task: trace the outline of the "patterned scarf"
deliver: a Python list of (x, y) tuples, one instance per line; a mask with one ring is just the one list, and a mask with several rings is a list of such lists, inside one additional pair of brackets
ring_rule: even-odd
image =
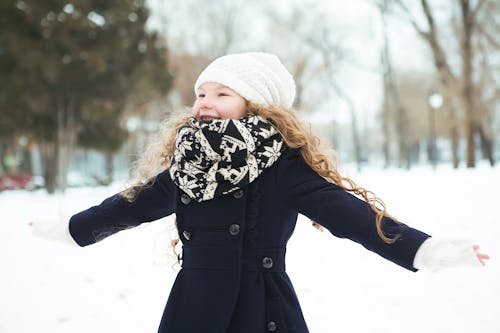
[(276, 162), (286, 147), (280, 135), (268, 121), (259, 116), (248, 116), (237, 120), (232, 119), (203, 121), (199, 121), (194, 118), (189, 118), (188, 125), (180, 128), (176, 136), (174, 156), (170, 168), (170, 174), (173, 181), (187, 194), (193, 199), (199, 202), (206, 201), (241, 188), (255, 180), (264, 170)]

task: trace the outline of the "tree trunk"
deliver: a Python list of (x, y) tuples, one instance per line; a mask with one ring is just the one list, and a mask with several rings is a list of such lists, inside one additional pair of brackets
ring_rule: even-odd
[(75, 116), (75, 104), (73, 98), (63, 95), (59, 95), (57, 98), (57, 127), (58, 125), (56, 143), (59, 152), (57, 161), (58, 165), (58, 171), (56, 184), (58, 189), (64, 192), (67, 186), (67, 177), (69, 170), (71, 159), (76, 142), (77, 136)]
[(23, 173), (29, 174), (33, 174), (33, 169), (31, 156), (31, 152), (28, 146), (25, 146), (21, 148), (21, 152), (22, 156), (20, 170)]
[(7, 144), (3, 142), (1, 143), (0, 144), (0, 174), (2, 173), (6, 173), (7, 171), (7, 167), (5, 164), (5, 154), (7, 150)]
[(354, 105), (350, 99), (346, 98), (345, 99), (348, 104), (350, 112), (351, 118), (351, 127), (354, 147), (355, 157), (358, 172), (359, 171), (361, 171), (362, 165), (362, 149), (359, 135), (358, 128), (356, 112)]
[(460, 161), (458, 152), (460, 136), (459, 126), (454, 103), (454, 99), (458, 93), (457, 89), (458, 83), (456, 78), (452, 73), (443, 50), (437, 39), (437, 33), (435, 29), (433, 17), (426, 1), (422, 1), (422, 6), (426, 15), (430, 29), (428, 33), (421, 33), (424, 38), (428, 41), (432, 51), (434, 59), (434, 63), (438, 74), (441, 90), (443, 94), (444, 104), (448, 111), (447, 113), (450, 125), (450, 135), (453, 165), (454, 168), (458, 168)]
[(394, 85), (393, 89), (393, 93), (395, 101), (397, 108), (397, 129), (399, 148), (399, 165), (401, 168), (410, 169), (410, 159), (408, 139), (408, 124), (406, 112), (405, 108), (400, 105), (399, 96)]
[(388, 105), (386, 97), (384, 97), (384, 104), (382, 112), (382, 125), (383, 139), (383, 143), (384, 165), (384, 169), (388, 168), (390, 164), (390, 154), (389, 139), (390, 141), (389, 134), (389, 112)]
[(466, 112), (465, 121), (465, 125), (466, 151), (466, 165), (469, 169), (475, 167), (475, 163), (476, 159), (475, 154), (475, 142), (474, 138), (475, 130), (474, 120), (470, 114), (471, 110), (467, 110), (468, 106), (465, 106)]
[(386, 20), (385, 16), (387, 12), (387, 3), (385, 0), (379, 5), (379, 9), (381, 17), (383, 32), (383, 45), (381, 49), (380, 57), (383, 81), (383, 98), (382, 121), (383, 144), (384, 164), (384, 168), (388, 168), (390, 164), (390, 130), (391, 108), (389, 93), (390, 88), (389, 81), (390, 66), (389, 61), (389, 46)]
[[(337, 96), (346, 102), (348, 106), (350, 112), (351, 118), (351, 128), (352, 132), (354, 149), (356, 162), (358, 170), (362, 169), (361, 168), (361, 150), (362, 152), (361, 144), (357, 127), (357, 122), (356, 111), (354, 105), (350, 99), (344, 94), (340, 88), (333, 79), (330, 75), (330, 83)], [(332, 67), (327, 67), (330, 68)]]
[(455, 169), (459, 167), (460, 162), (458, 150), (460, 137), (459, 126), (457, 117), (455, 107), (452, 101), (452, 94), (449, 87), (446, 83), (441, 80), (444, 77), (440, 77), (441, 88), (443, 95), (443, 105), (446, 111), (449, 126), (448, 131), (451, 143), (452, 163)]
[(58, 130), (58, 137), (57, 144), (59, 151), (58, 160), (59, 170), (57, 178), (57, 188), (63, 192), (67, 187), (67, 176), (69, 172), (69, 168), (76, 140), (76, 131), (72, 128), (62, 128)]
[(487, 159), (492, 167), (495, 165), (495, 162), (493, 154), (493, 140), (490, 139), (485, 130), (482, 126), (478, 126), (477, 131), (479, 135), (481, 144), (481, 150), (483, 159)]
[(113, 183), (113, 176), (114, 166), (113, 159), (114, 155), (113, 153), (108, 151), (109, 152), (105, 152), (105, 179), (106, 185), (109, 185), (112, 181)]
[(471, 168), (476, 166), (475, 141), (474, 139), (477, 127), (477, 122), (473, 102), (472, 57), (471, 39), (474, 22), (474, 18), (471, 11), (469, 0), (461, 0), (460, 5), (462, 17), (463, 27), (461, 44), (462, 54), (462, 73), (463, 81), (461, 94), (461, 98), (465, 115), (465, 131), (467, 148), (466, 149), (466, 154), (467, 167)]
[(458, 90), (459, 84), (458, 80), (451, 70), (444, 51), (437, 37), (438, 33), (436, 28), (431, 10), (426, 0), (421, 0), (421, 6), (429, 27), (427, 32), (418, 27), (417, 23), (413, 20), (412, 23), (416, 30), (429, 45), (433, 55), (434, 63), (439, 79), (441, 91), (444, 96), (444, 104), (448, 109), (448, 116), (450, 120), (450, 133), (453, 161), (453, 165), (456, 169), (460, 163), (458, 151), (460, 134), (458, 121), (454, 105), (454, 101), (455, 97), (460, 95), (459, 88)]
[(458, 127), (456, 124), (450, 129), (451, 142), (452, 156), (452, 160), (453, 166), (456, 170), (459, 167), (460, 161), (458, 153), (459, 141), (459, 132)]
[(384, 145), (384, 153), (386, 156), (386, 167), (387, 165), (387, 157), (390, 152), (390, 140), (388, 136), (390, 132), (390, 121), (394, 120), (391, 116), (395, 116), (395, 128), (398, 151), (398, 162), (399, 166), (404, 168), (409, 169), (411, 165), (410, 156), (410, 149), (407, 137), (408, 133), (407, 119), (406, 110), (402, 107), (397, 89), (390, 59), (389, 48), (389, 42), (385, 17), (387, 10), (387, 3), (385, 0), (379, 7), (382, 22), (383, 32), (383, 46), (381, 52), (381, 60), (383, 73), (385, 117), (384, 118), (383, 130), (386, 137)]
[(306, 57), (300, 57), (297, 61), (293, 72), (293, 76), (296, 82), (296, 91), (294, 104), (295, 108), (299, 110), (302, 108), (303, 100), (303, 92), (304, 88), (303, 81), (303, 77), (308, 61), (307, 63), (308, 58)]
[(47, 192), (51, 194), (55, 193), (57, 186), (58, 162), (57, 164), (58, 157), (58, 153), (57, 144), (54, 142), (42, 142), (39, 146), (41, 155), (42, 165), (42, 172), (44, 180), (44, 184)]

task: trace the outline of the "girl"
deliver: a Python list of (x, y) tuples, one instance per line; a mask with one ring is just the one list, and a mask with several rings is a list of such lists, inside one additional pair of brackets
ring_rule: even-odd
[(320, 147), (318, 138), (304, 125), (299, 122), (291, 109), (295, 93), (294, 79), (275, 55), (253, 52), (227, 55), (213, 61), (199, 76), (194, 87), (197, 98), (190, 117), (183, 117), (166, 130), (163, 142), (158, 142), (149, 147), (139, 164), (136, 183), (133, 187), (71, 217), (64, 230), (67, 240), (82, 246), (93, 244), (119, 231), (175, 213), (179, 237), (183, 245), (180, 270), (172, 287), (158, 331), (162, 333), (211, 333), (308, 332), (296, 294), (285, 270), (286, 244), (292, 233), (299, 213), (311, 219), (316, 227), (328, 229), (335, 236), (350, 239), (402, 267), (412, 271), (424, 268), (432, 270), (462, 265), (483, 264), (488, 256), (479, 252), (479, 247), (462, 241), (448, 242), (436, 240), (425, 233), (398, 222), (386, 213), (384, 204), (371, 193), (338, 173), (327, 151)]

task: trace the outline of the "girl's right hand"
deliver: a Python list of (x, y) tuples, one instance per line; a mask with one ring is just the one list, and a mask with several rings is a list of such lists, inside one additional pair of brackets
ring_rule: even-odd
[(48, 240), (59, 241), (69, 245), (78, 245), (75, 241), (71, 236), (69, 230), (69, 218), (60, 218), (62, 217), (51, 220), (46, 220), (42, 219), (35, 221), (28, 222), (28, 226), (32, 227), (32, 235)]

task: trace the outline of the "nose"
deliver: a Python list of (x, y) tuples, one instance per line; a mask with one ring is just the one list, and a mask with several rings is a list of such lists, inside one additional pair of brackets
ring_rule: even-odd
[(202, 117), (206, 114), (205, 113), (212, 111), (210, 110), (213, 110), (213, 105), (208, 100), (202, 99), (204, 100), (197, 101), (197, 102), (194, 107), (193, 110), (196, 117)]
[(197, 100), (194, 106), (193, 110), (195, 117), (200, 118), (207, 116), (214, 107), (210, 100), (205, 97), (202, 99)]
[(210, 111), (214, 109), (214, 107), (210, 100), (205, 97), (197, 102), (194, 109), (195, 113), (196, 113), (201, 117), (208, 111)]
[(198, 108), (201, 109), (211, 109), (214, 107), (212, 102), (212, 98), (208, 94), (204, 94), (204, 95), (198, 98), (197, 100)]
[(213, 104), (210, 101), (210, 100), (205, 97), (204, 99), (200, 101), (199, 106), (200, 109), (211, 109), (213, 108)]

